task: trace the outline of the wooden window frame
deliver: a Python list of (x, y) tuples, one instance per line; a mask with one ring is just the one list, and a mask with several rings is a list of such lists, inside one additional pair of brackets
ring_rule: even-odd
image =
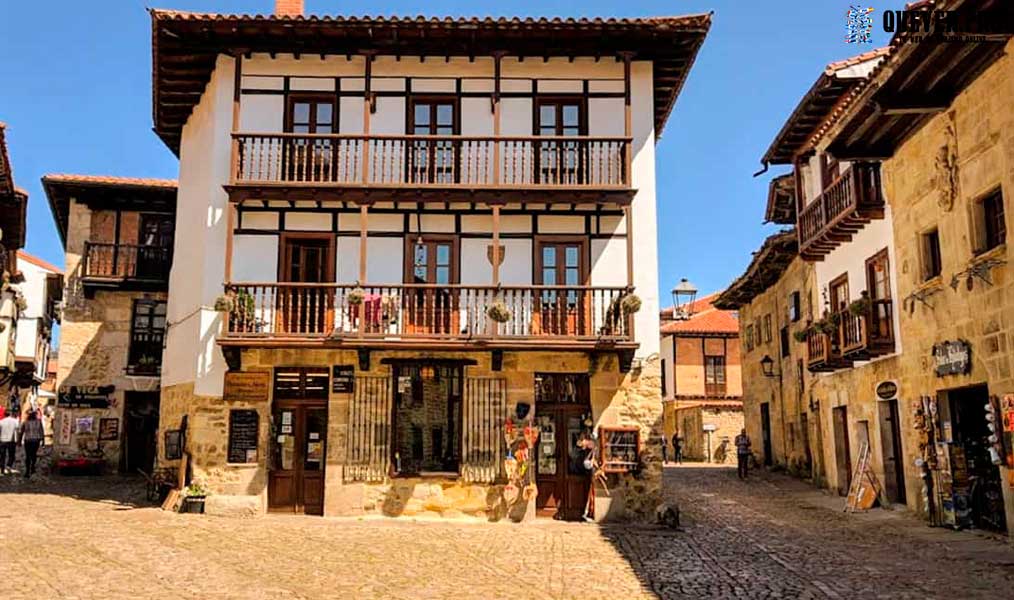
[[(325, 102), (331, 104), (332, 108), (331, 129), (331, 134), (337, 134), (339, 122), (338, 117), (338, 103), (337, 98), (334, 93), (305, 92), (287, 93), (285, 100), (285, 112), (283, 124), (283, 129), (285, 133), (293, 133), (292, 129), (294, 125), (294, 107), (296, 103), (303, 102), (321, 103)], [(311, 121), (313, 131), (309, 132), (311, 134), (315, 133), (317, 124), (315, 117)]]
[[(727, 364), (727, 355), (711, 355), (705, 354), (703, 362), (705, 393), (708, 397), (718, 395), (724, 396), (727, 392), (728, 381)], [(719, 373), (721, 373), (721, 381), (719, 381)], [(709, 377), (709, 367), (712, 371)]]
[(564, 235), (535, 235), (533, 241), (533, 285), (543, 285), (542, 280), (543, 259), (542, 252), (545, 245), (580, 244), (580, 259), (579, 270), (583, 276), (577, 286), (589, 286), (590, 274), (589, 239), (587, 235)]
[(144, 332), (150, 335), (158, 333), (159, 329), (152, 325), (158, 305), (166, 306), (166, 313), (162, 315), (165, 323), (161, 329), (163, 346), (168, 323), (167, 308), (167, 300), (139, 298), (132, 301), (130, 317), (130, 335), (128, 349), (127, 374), (157, 374), (161, 372), (162, 356), (160, 352), (150, 369), (144, 368), (149, 365), (141, 365), (138, 360), (139, 349), (135, 349), (135, 336), (138, 332), (136, 325), (138, 307), (146, 305), (152, 307), (147, 315), (148, 325)]
[(789, 315), (790, 322), (798, 322), (802, 317), (802, 309), (801, 296), (799, 291), (792, 291), (789, 296)]
[[(866, 276), (866, 286), (867, 293), (871, 300), (888, 300), (892, 298), (891, 285), (892, 284), (890, 272), (890, 258), (888, 248), (885, 247), (873, 255), (866, 259), (864, 268)], [(882, 298), (874, 295), (875, 285), (875, 279), (873, 276), (873, 266), (879, 262), (883, 262), (885, 271), (885, 284), (886, 296)]]
[(661, 392), (664, 398), (667, 394), (667, 375), (666, 371), (667, 367), (667, 363), (666, 359), (662, 358), (660, 362), (661, 370)]
[(764, 334), (764, 339), (765, 343), (771, 343), (773, 338), (772, 325), (772, 315), (769, 313), (764, 316), (763, 320)]
[[(452, 116), (451, 135), (460, 135), (462, 118), (461, 113), (461, 97), (456, 94), (427, 93), (425, 94), (409, 94), (406, 98), (405, 131), (408, 135), (442, 135), (431, 132), (435, 127), (433, 105), (440, 104), (451, 104), (453, 112)], [(420, 104), (429, 105), (431, 114), (430, 134), (415, 134), (415, 109)], [(427, 170), (427, 182), (432, 183), (437, 182), (436, 173), (436, 165), (433, 157), (436, 150), (436, 146), (428, 146), (426, 150), (428, 155)], [(454, 183), (460, 182), (461, 149), (460, 144), (452, 143), (454, 165), (452, 166), (454, 177)], [(412, 164), (413, 152), (406, 146), (404, 154), (404, 166), (407, 182)], [(415, 142), (406, 142), (407, 145)]]
[(939, 228), (934, 227), (919, 234), (920, 249), (921, 277), (922, 282), (929, 281), (942, 275), (942, 267), (943, 267)]
[(746, 350), (749, 352), (753, 350), (754, 346), (754, 333), (752, 324), (747, 324), (744, 331), (745, 335)]
[[(846, 272), (836, 277), (829, 282), (828, 287), (828, 301), (830, 305), (829, 309), (831, 314), (847, 310), (848, 305), (851, 297), (849, 283), (848, 273)], [(839, 307), (835, 305), (835, 290), (843, 287), (845, 292), (844, 299), (844, 306)]]
[(980, 255), (1006, 244), (1006, 236), (1007, 232), (1005, 202), (1002, 187), (996, 187), (976, 200), (974, 206), (978, 233), (975, 254)]
[(288, 248), (290, 240), (322, 240), (328, 242), (328, 258), (326, 262), (325, 283), (334, 283), (336, 267), (336, 237), (333, 233), (313, 232), (283, 232), (279, 234), (277, 277), (277, 281), (281, 283), (295, 283), (288, 280), (289, 259)]
[(418, 239), (422, 237), (424, 242), (449, 242), (452, 248), (451, 263), (451, 280), (450, 285), (456, 285), (460, 283), (460, 236), (456, 234), (431, 234), (413, 233), (404, 235), (405, 244), (403, 250), (404, 259), (403, 264), (403, 274), (402, 283), (408, 284), (413, 283), (412, 278), (414, 271), (414, 248)]
[[(636, 427), (624, 426), (600, 426), (599, 431), (599, 437), (601, 441), (599, 450), (600, 462), (602, 471), (608, 473), (627, 473), (639, 470), (641, 455), (641, 446), (640, 429)], [(610, 452), (612, 448), (610, 434), (618, 434), (628, 437), (632, 437), (634, 441), (634, 461), (615, 461), (607, 460), (607, 456), (611, 456)]]

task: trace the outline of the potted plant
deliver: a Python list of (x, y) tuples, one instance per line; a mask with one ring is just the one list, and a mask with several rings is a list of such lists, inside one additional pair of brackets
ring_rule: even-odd
[(346, 298), (348, 304), (355, 306), (362, 304), (365, 298), (365, 293), (364, 289), (360, 287), (356, 287), (347, 293)]
[(635, 294), (629, 293), (624, 295), (620, 301), (620, 306), (624, 313), (628, 315), (637, 313), (640, 310), (642, 303), (641, 299)]
[(216, 299), (214, 305), (214, 311), (223, 312), (231, 313), (235, 307), (235, 295), (232, 292), (220, 295)]
[(805, 329), (798, 330), (793, 333), (793, 336), (796, 341), (800, 343), (804, 343), (808, 340), (810, 332), (809, 328), (803, 328)]
[(851, 315), (855, 317), (860, 317), (870, 313), (872, 306), (872, 302), (869, 296), (866, 292), (863, 292), (861, 298), (853, 302), (848, 305), (848, 310)]
[(486, 316), (491, 320), (497, 323), (505, 323), (511, 319), (511, 312), (505, 303), (502, 299), (497, 299), (489, 305), (486, 310)]
[(184, 489), (184, 497), (180, 512), (186, 513), (203, 514), (205, 511), (205, 503), (208, 492), (206, 487), (198, 481), (194, 481)]

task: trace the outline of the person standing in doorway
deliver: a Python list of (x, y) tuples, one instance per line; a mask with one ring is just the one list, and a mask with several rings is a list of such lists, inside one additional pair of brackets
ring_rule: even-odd
[(27, 420), (21, 425), (21, 438), (24, 446), (25, 454), (25, 468), (24, 477), (29, 478), (34, 474), (37, 460), (38, 451), (40, 447), (44, 442), (44, 429), (41, 421), (38, 417), (38, 413), (34, 410), (29, 411)]
[(660, 439), (660, 443), (663, 462), (663, 466), (669, 461), (668, 456), (668, 443), (666, 438), (663, 434)]
[(13, 470), (19, 425), (18, 419), (14, 415), (12, 411), (0, 418), (0, 473), (6, 474), (9, 471)]
[(737, 451), (738, 476), (741, 480), (745, 480), (748, 475), (748, 465), (749, 463), (751, 442), (744, 427), (734, 441)]
[(672, 442), (674, 457), (674, 462), (678, 464), (682, 464), (683, 452), (683, 439), (679, 435), (677, 431), (672, 437)]

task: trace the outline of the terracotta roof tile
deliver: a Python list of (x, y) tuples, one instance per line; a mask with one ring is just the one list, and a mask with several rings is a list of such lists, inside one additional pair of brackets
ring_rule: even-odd
[(53, 273), (63, 274), (64, 270), (50, 263), (40, 258), (36, 257), (21, 250), (17, 250), (17, 256), (18, 258)]
[(48, 174), (43, 177), (44, 183), (56, 183), (86, 185), (98, 185), (146, 187), (169, 188), (177, 188), (177, 180), (153, 178), (140, 178), (94, 175), (62, 174)]
[[(739, 323), (734, 311), (716, 309), (713, 305), (713, 301), (717, 300), (721, 292), (716, 292), (695, 301), (691, 306), (692, 316), (686, 320), (664, 322), (659, 329), (663, 335), (668, 334), (686, 335), (691, 334), (738, 334), (739, 328)], [(673, 308), (671, 307), (662, 312), (671, 318)]]

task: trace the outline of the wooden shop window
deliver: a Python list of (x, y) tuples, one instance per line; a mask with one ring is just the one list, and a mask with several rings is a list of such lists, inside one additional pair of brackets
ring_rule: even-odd
[(625, 473), (635, 471), (640, 467), (640, 430), (635, 427), (601, 427), (599, 431), (600, 435), (601, 459), (602, 471), (609, 473)]

